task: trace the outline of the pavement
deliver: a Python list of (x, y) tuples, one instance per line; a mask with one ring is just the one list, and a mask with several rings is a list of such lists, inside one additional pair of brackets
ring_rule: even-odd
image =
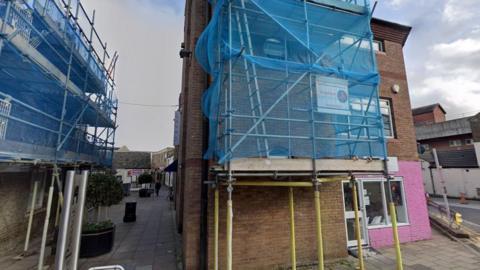
[[(174, 211), (171, 203), (167, 199), (167, 191), (163, 186), (159, 197), (139, 198), (136, 192), (130, 196), (125, 198), (123, 202), (110, 208), (109, 215), (116, 226), (115, 242), (112, 252), (102, 256), (88, 259), (80, 259), (79, 264), (79, 270), (87, 270), (91, 267), (98, 266), (121, 265), (127, 270), (172, 270), (181, 269), (180, 237), (176, 232), (174, 221)], [(32, 252), (27, 256), (19, 260), (14, 257), (21, 253), (22, 244), (18, 249), (0, 258), (0, 270), (25, 270), (36, 269), (38, 261), (38, 252), (40, 244), (40, 239), (33, 239), (31, 247)], [(126, 201), (137, 201), (137, 218), (136, 222), (130, 223), (123, 223), (124, 207)], [(50, 248), (48, 248), (46, 254), (50, 254)]]
[[(451, 269), (476, 270), (480, 269), (480, 253), (475, 252), (470, 249), (459, 242), (451, 240), (436, 230), (432, 228), (432, 239), (430, 240), (402, 244), (401, 248), (404, 265), (404, 269), (419, 270), (447, 270)], [(372, 270), (381, 270), (396, 269), (395, 250), (393, 247), (378, 250), (378, 254), (375, 254), (367, 258), (367, 269)]]
[[(80, 270), (87, 270), (93, 266), (121, 265), (127, 270), (174, 270), (181, 269), (181, 248), (180, 237), (176, 232), (173, 218), (174, 214), (171, 203), (167, 199), (167, 191), (162, 189), (160, 197), (140, 198), (134, 193), (120, 204), (112, 207), (109, 214), (116, 225), (116, 235), (114, 249), (109, 254), (89, 259), (80, 259)], [(401, 248), (405, 270), (436, 270), (459, 269), (472, 270), (480, 269), (480, 253), (466, 247), (464, 243), (451, 240), (434, 229), (432, 239), (428, 240), (402, 244)], [(365, 268), (369, 270), (383, 270), (396, 269), (395, 250), (391, 247), (367, 252), (366, 251)], [(0, 258), (0, 270), (22, 270), (35, 269), (38, 255), (34, 253), (22, 260), (13, 260), (15, 253), (11, 255)], [(350, 257), (345, 259), (329, 262), (325, 269), (336, 270), (345, 270), (356, 269), (357, 259)], [(122, 221), (125, 201), (137, 201), (137, 221), (133, 223), (126, 223)], [(477, 208), (476, 204), (472, 203), (469, 208)], [(301, 269), (316, 269), (316, 265), (314, 268), (298, 268)]]
[(116, 231), (114, 248), (109, 254), (89, 259), (81, 259), (79, 263), (80, 270), (87, 270), (91, 267), (96, 266), (119, 265), (123, 266), (127, 270), (175, 270), (180, 262), (179, 245), (179, 237), (176, 232), (173, 216), (174, 213), (172, 205), (167, 199), (168, 192), (166, 188), (162, 187), (159, 197), (139, 198), (138, 193), (134, 193), (130, 196), (126, 197), (124, 201), (137, 201), (137, 218), (136, 222), (130, 223), (124, 223), (122, 219), (124, 214), (124, 202), (111, 208), (110, 215), (116, 224)]

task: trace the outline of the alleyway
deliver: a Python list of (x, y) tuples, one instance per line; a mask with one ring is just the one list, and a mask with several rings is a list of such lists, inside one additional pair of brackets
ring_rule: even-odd
[(163, 186), (159, 197), (143, 198), (139, 198), (137, 193), (132, 193), (131, 197), (126, 197), (125, 201), (137, 201), (137, 220), (133, 223), (123, 223), (124, 206), (124, 202), (116, 206), (112, 207), (110, 215), (116, 224), (115, 246), (112, 252), (103, 256), (89, 259), (84, 259), (80, 260), (80, 270), (86, 270), (91, 266), (121, 265), (127, 270), (175, 270), (177, 266), (178, 249), (176, 241), (178, 238), (175, 231), (172, 206), (167, 199), (167, 190)]
[[(112, 252), (105, 255), (89, 259), (80, 259), (80, 270), (88, 270), (89, 267), (97, 266), (116, 265), (121, 265), (127, 270), (176, 270), (179, 259), (179, 238), (175, 231), (173, 216), (173, 209), (171, 204), (167, 199), (167, 190), (163, 187), (159, 197), (145, 198), (139, 198), (137, 193), (132, 193), (131, 197), (126, 197), (123, 202), (118, 205), (112, 206), (109, 214), (116, 226), (115, 244)], [(20, 253), (20, 250), (13, 252), (9, 255), (0, 258), (0, 270), (24, 270), (37, 269), (39, 243), (39, 239), (35, 239), (32, 244), (32, 255), (20, 260), (15, 260), (14, 257)], [(137, 201), (137, 221), (133, 223), (123, 223), (124, 207), (126, 201)], [(45, 254), (50, 254), (49, 248)]]

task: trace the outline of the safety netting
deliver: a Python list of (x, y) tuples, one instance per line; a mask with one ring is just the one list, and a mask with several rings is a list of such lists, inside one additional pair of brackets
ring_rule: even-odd
[[(115, 84), (105, 64), (109, 57), (105, 47), (79, 0), (70, 1), (56, 0), (20, 0), (14, 1), (0, 0), (0, 30), (3, 38), (0, 44), (0, 161), (21, 160), (36, 160), (42, 162), (74, 163), (81, 162), (110, 165), (112, 160), (118, 102), (115, 96)], [(77, 21), (84, 19), (89, 30), (84, 30)]]
[(195, 53), (199, 63), (213, 78), (211, 85), (205, 92), (202, 103), (205, 115), (210, 119), (209, 147), (204, 157), (208, 159), (216, 158), (219, 163), (238, 158), (266, 157), (271, 158), (350, 158), (354, 157), (385, 158), (386, 153), (384, 129), (378, 94), (379, 75), (377, 69), (370, 22), (371, 12), (367, 1), (341, 0), (219, 0), (210, 2), (214, 8), (211, 20), (198, 42)]

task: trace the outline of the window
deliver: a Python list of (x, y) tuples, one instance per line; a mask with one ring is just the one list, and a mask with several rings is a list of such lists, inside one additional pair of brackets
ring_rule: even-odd
[(394, 136), (393, 120), (392, 115), (391, 104), (390, 100), (385, 99), (381, 99), (380, 102), (380, 107), (383, 120), (384, 124), (384, 132), (385, 136), (389, 138), (393, 138)]
[[(391, 226), (391, 220), (388, 209), (388, 186), (387, 182), (384, 178), (383, 180), (362, 180), (364, 204), (366, 212), (365, 215), (368, 228), (376, 227)], [(408, 218), (402, 178), (395, 178), (391, 183), (392, 198), (395, 205), (397, 217), (397, 222), (400, 224), (408, 224)]]
[(424, 151), (429, 151), (430, 149), (430, 145), (428, 144), (421, 144), (420, 147), (421, 145), (421, 149), (422, 147)]
[(466, 139), (465, 141), (465, 145), (472, 145), (473, 143), (473, 139)]
[(449, 146), (451, 147), (455, 147), (462, 146), (462, 141), (460, 140), (450, 140), (449, 142)]
[(373, 42), (373, 50), (376, 52), (385, 52), (385, 48), (384, 43), (382, 40), (378, 40), (374, 39)]

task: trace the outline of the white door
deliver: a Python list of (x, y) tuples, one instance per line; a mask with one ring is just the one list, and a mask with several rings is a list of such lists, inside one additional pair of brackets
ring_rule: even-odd
[[(345, 218), (347, 241), (347, 247), (357, 247), (357, 240), (355, 236), (355, 219), (353, 205), (353, 197), (352, 188), (349, 182), (343, 182), (343, 190), (345, 213)], [(361, 235), (362, 245), (366, 245), (367, 243), (366, 239), (368, 238), (367, 231), (365, 223), (363, 201), (359, 199), (363, 197), (362, 190), (362, 186), (361, 182), (357, 184), (357, 189), (359, 202), (358, 202), (361, 231)]]

